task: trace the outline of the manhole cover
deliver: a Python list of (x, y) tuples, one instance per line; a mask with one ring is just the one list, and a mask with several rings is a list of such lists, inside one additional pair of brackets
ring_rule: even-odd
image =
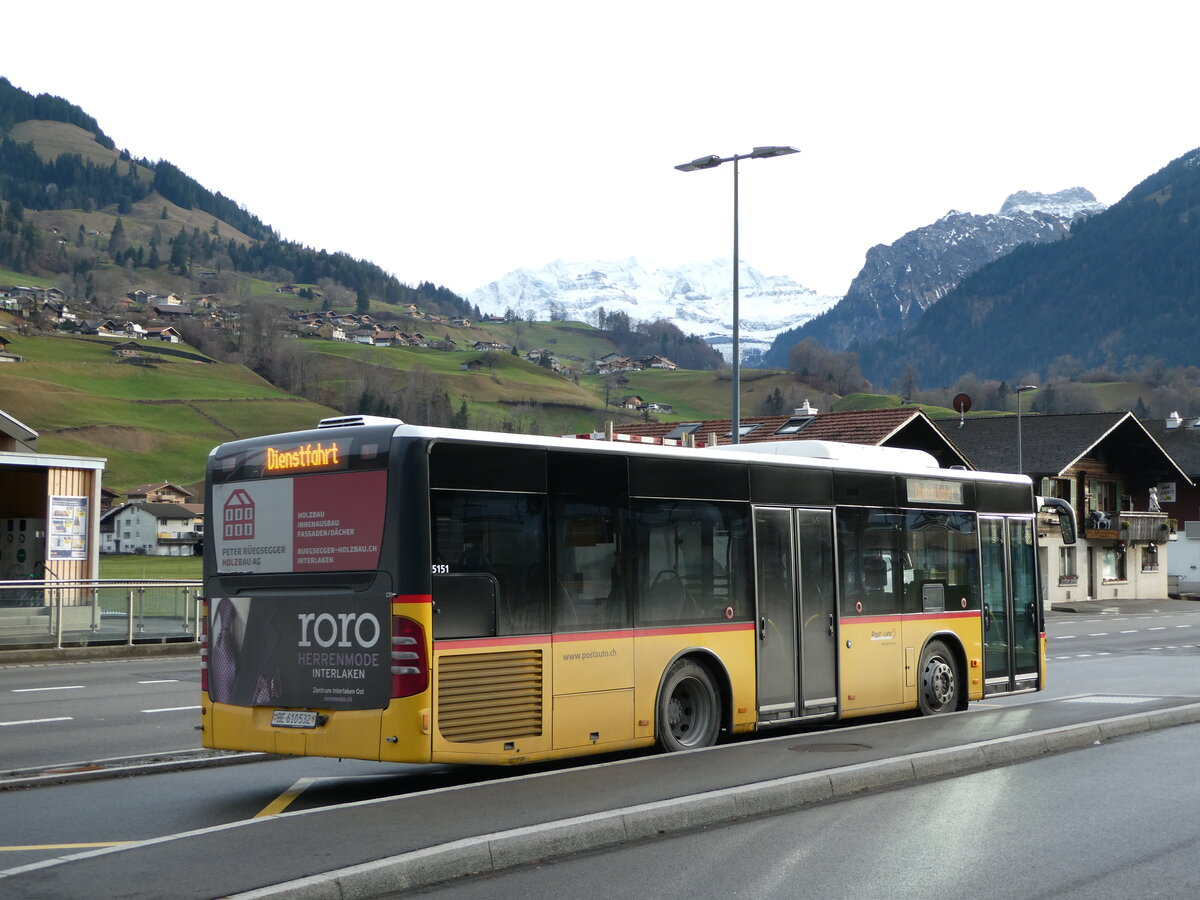
[(809, 744), (795, 745), (787, 748), (796, 751), (819, 752), (853, 752), (867, 750), (871, 749), (869, 745), (854, 743), (820, 743), (818, 744)]

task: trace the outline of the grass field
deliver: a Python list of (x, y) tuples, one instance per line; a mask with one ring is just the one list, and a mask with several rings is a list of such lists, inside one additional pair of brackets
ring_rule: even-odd
[(145, 579), (197, 581), (201, 579), (202, 567), (202, 558), (198, 556), (182, 557), (168, 557), (137, 555), (119, 555), (101, 554), (100, 559), (100, 578), (108, 580), (130, 580)]

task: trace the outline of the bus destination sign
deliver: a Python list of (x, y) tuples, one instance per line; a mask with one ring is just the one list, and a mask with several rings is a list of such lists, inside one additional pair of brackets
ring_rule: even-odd
[(265, 448), (266, 459), (265, 466), (267, 474), (285, 474), (309, 471), (324, 471), (337, 469), (344, 466), (346, 458), (345, 442), (331, 441), (310, 442), (283, 449), (270, 446)]

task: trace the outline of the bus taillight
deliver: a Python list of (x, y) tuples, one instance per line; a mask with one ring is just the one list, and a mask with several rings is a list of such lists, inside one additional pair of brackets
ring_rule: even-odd
[(201, 689), (202, 693), (208, 693), (208, 635), (209, 631), (208, 602), (205, 598), (200, 605), (200, 620), (198, 624), (198, 632), (200, 643), (200, 663)]
[(392, 654), (392, 697), (406, 697), (422, 693), (427, 689), (429, 668), (424, 631), (418, 623), (408, 618), (393, 616)]

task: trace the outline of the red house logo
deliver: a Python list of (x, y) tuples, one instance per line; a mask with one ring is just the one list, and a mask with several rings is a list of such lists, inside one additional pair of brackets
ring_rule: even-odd
[(243, 489), (236, 489), (223, 506), (223, 535), (226, 540), (250, 540), (254, 538), (255, 504), (249, 494)]

